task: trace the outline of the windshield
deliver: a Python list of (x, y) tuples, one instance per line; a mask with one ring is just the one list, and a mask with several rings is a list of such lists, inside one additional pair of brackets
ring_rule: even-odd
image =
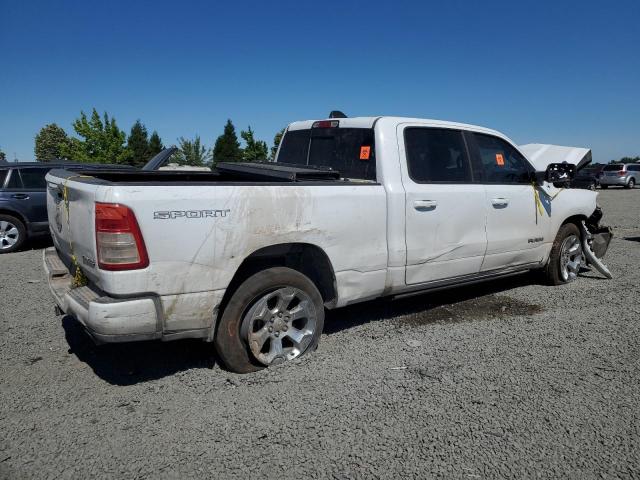
[(622, 170), (624, 169), (624, 165), (619, 165), (615, 164), (613, 165), (608, 165), (604, 167), (604, 171), (617, 171)]
[(376, 180), (374, 138), (374, 130), (369, 128), (314, 128), (289, 131), (284, 135), (276, 162), (281, 163), (294, 164), (328, 168), (339, 171), (343, 178), (371, 180)]

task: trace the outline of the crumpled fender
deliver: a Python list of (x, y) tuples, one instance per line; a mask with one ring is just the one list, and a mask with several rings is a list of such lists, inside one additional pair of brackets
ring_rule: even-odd
[[(598, 258), (592, 248), (594, 237), (587, 227), (585, 221), (581, 221), (583, 251), (588, 263), (607, 278), (612, 279), (613, 277), (607, 266)], [(608, 247), (608, 240), (607, 245)]]

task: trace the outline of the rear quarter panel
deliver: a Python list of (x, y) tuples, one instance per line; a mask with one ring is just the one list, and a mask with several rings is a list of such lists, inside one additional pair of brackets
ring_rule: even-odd
[[(124, 186), (100, 187), (96, 195), (96, 201), (119, 203), (129, 206), (135, 214), (143, 235), (150, 260), (150, 266), (143, 270), (120, 272), (101, 272), (102, 288), (113, 294), (129, 295), (134, 293), (151, 292), (162, 296), (225, 289), (242, 262), (257, 249), (278, 244), (296, 242), (313, 244), (325, 250), (339, 279), (346, 276), (350, 281), (373, 272), (375, 280), (360, 288), (383, 290), (387, 263), (386, 222), (386, 197), (382, 185), (221, 185), (212, 186)], [(359, 295), (352, 291), (346, 295)]]

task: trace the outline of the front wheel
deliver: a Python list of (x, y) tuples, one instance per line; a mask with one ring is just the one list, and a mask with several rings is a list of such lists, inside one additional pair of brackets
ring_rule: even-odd
[(284, 267), (276, 267), (258, 272), (243, 282), (234, 293), (223, 312), (215, 336), (216, 348), (222, 362), (228, 369), (237, 373), (249, 373), (275, 364), (294, 359), (316, 348), (323, 328), (324, 320), (324, 307), (322, 297), (313, 282), (307, 277), (298, 271)]
[(585, 264), (585, 260), (582, 248), (580, 231), (574, 223), (569, 223), (562, 226), (559, 230), (552, 247), (550, 257), (546, 269), (546, 274), (547, 278), (552, 285), (559, 285), (571, 282), (576, 279), (581, 267)]

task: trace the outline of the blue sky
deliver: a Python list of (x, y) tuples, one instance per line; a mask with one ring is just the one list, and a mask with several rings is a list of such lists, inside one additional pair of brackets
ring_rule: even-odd
[(640, 11), (639, 1), (431, 2), (321, 1), (155, 2), (26, 1), (0, 0), (0, 147), (9, 158), (33, 159), (33, 137), (44, 124), (55, 122), (73, 134), (71, 124), (81, 110), (90, 111), (93, 106), (114, 116), (126, 132), (138, 117), (150, 130), (157, 130), (167, 145), (176, 143), (177, 137), (198, 135), (211, 146), (229, 117), (239, 130), (250, 124), (258, 136), (271, 144), (274, 133), (291, 121), (325, 116), (334, 108), (351, 115), (402, 115), (460, 121), (498, 128), (519, 144), (535, 142), (592, 147), (595, 161), (606, 161), (626, 155), (640, 155)]

